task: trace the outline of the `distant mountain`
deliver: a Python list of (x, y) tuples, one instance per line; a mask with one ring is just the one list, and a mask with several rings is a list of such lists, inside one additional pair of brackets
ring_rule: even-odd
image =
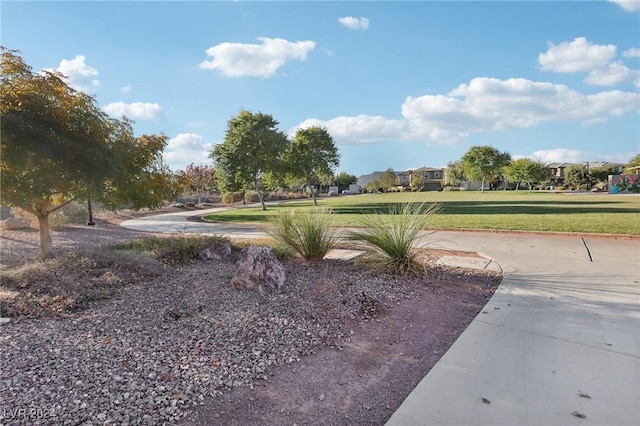
[(379, 179), (383, 172), (381, 171), (376, 171), (366, 175), (360, 176), (357, 179), (357, 184), (361, 186), (361, 187), (365, 187), (369, 182)]

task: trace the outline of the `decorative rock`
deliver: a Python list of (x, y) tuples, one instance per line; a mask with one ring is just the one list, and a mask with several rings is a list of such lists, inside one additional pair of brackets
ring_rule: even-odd
[(2, 225), (3, 229), (8, 230), (13, 230), (29, 228), (30, 227), (29, 223), (25, 220), (19, 217), (10, 217), (2, 221)]
[(199, 253), (200, 258), (203, 260), (218, 260), (227, 258), (231, 253), (231, 247), (228, 243), (216, 242), (211, 245), (211, 246), (201, 250)]
[(283, 267), (272, 252), (271, 248), (262, 246), (250, 246), (242, 250), (238, 264), (238, 268), (230, 283), (237, 289), (245, 289), (262, 293), (269, 292), (276, 290), (284, 284), (285, 278), (285, 273)]

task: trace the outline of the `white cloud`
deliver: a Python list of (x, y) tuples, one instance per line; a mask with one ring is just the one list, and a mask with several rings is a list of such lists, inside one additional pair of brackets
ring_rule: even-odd
[(585, 37), (577, 37), (571, 42), (562, 42), (557, 45), (550, 43), (547, 52), (539, 54), (538, 59), (540, 65), (543, 70), (566, 73), (581, 72), (587, 72), (597, 68), (605, 67), (615, 56), (617, 47), (613, 45), (597, 45), (590, 42)]
[(348, 28), (352, 30), (367, 30), (369, 27), (369, 20), (364, 17), (358, 18), (347, 16), (349, 17), (341, 17), (338, 19), (339, 23)]
[(212, 164), (208, 156), (213, 144), (206, 143), (201, 135), (190, 133), (181, 133), (169, 140), (164, 152), (163, 157), (172, 171), (185, 170), (188, 165), (192, 163), (199, 164)]
[(623, 57), (632, 58), (636, 58), (640, 57), (640, 48), (632, 48), (623, 52), (622, 55)]
[(131, 84), (129, 83), (126, 84), (128, 85), (121, 87), (120, 91), (127, 94), (131, 92), (132, 88)]
[(96, 89), (101, 82), (96, 78), (99, 74), (96, 69), (86, 64), (86, 59), (84, 55), (76, 55), (74, 59), (62, 59), (58, 67), (54, 69), (44, 69), (47, 71), (57, 71), (68, 77), (67, 83), (76, 90), (86, 92)]
[(537, 151), (532, 154), (525, 156), (516, 156), (521, 158), (525, 157), (542, 162), (546, 164), (553, 163), (573, 163), (600, 162), (628, 163), (629, 159), (636, 153), (610, 153), (604, 154), (591, 151), (581, 151), (563, 148), (558, 149), (542, 150)]
[(136, 119), (158, 119), (161, 115), (161, 107), (158, 103), (138, 102), (127, 104), (123, 102), (115, 102), (107, 105), (102, 109), (112, 116), (119, 117), (124, 115), (129, 118)]
[[(640, 71), (629, 68), (620, 61), (614, 61), (616, 54), (617, 47), (613, 45), (597, 45), (590, 42), (585, 37), (579, 37), (570, 42), (563, 42), (558, 45), (551, 44), (547, 52), (539, 54), (538, 60), (543, 70), (567, 73), (574, 72), (590, 72), (583, 82), (591, 85), (610, 86), (629, 81), (640, 88)], [(640, 49), (633, 48), (623, 52), (623, 56), (628, 57), (640, 56)]]
[(540, 161), (546, 164), (555, 162), (560, 163), (566, 162), (567, 163), (580, 163), (587, 160), (589, 153), (563, 148), (547, 150), (539, 150), (528, 156), (533, 160)]
[(640, 0), (609, 0), (609, 1), (618, 5), (624, 10), (629, 12), (633, 12), (640, 11)]
[(351, 117), (340, 116), (326, 121), (310, 119), (303, 122), (298, 127), (317, 125), (325, 126), (337, 142), (344, 145), (372, 143), (391, 139), (440, 143), (455, 143), (474, 133), (504, 129), (533, 127), (544, 122), (567, 121), (589, 124), (605, 121), (611, 116), (617, 116), (640, 109), (640, 94), (616, 90), (587, 95), (574, 91), (563, 85), (519, 79), (476, 78), (467, 84), (462, 84), (445, 95), (428, 95), (417, 97), (407, 97), (402, 106), (402, 119), (390, 119), (385, 117), (363, 115)]
[[(365, 144), (372, 143), (383, 140), (396, 139), (402, 138), (408, 129), (406, 121), (400, 120), (394, 120), (381, 116), (359, 115), (357, 116), (342, 116), (334, 118), (328, 121), (323, 121), (315, 119), (309, 119), (299, 124), (296, 128), (305, 128), (313, 126), (322, 126), (327, 128), (333, 137), (338, 140), (349, 141), (348, 144)], [(295, 128), (289, 133), (294, 134)]]
[(631, 69), (626, 66), (620, 61), (610, 64), (606, 67), (593, 70), (584, 80), (587, 84), (605, 86), (612, 86), (627, 81), (631, 81), (636, 87), (640, 87), (640, 71)]
[(268, 78), (274, 75), (278, 69), (284, 65), (288, 60), (297, 60), (302, 61), (306, 59), (308, 53), (314, 49), (316, 43), (310, 40), (305, 41), (291, 42), (284, 39), (262, 37), (257, 39), (261, 44), (223, 43), (216, 45), (206, 50), (206, 54), (214, 59), (202, 61), (199, 68), (219, 70), (226, 77), (239, 77), (248, 76)]

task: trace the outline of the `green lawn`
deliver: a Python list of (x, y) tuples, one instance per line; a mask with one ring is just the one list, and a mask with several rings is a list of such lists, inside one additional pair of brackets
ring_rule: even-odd
[[(433, 216), (430, 228), (477, 229), (568, 232), (640, 235), (640, 196), (597, 194), (582, 194), (515, 191), (463, 192), (440, 192), (369, 194), (324, 198), (319, 201), (320, 205), (328, 207), (335, 213), (335, 224), (341, 226), (355, 226), (360, 215), (368, 213), (385, 212), (395, 203), (416, 202), (439, 202), (443, 206), (439, 214)], [(282, 210), (313, 208), (312, 201), (291, 201), (275, 206), (269, 206), (266, 212), (259, 207), (245, 208), (207, 216), (207, 220), (232, 222), (263, 223), (271, 216)]]

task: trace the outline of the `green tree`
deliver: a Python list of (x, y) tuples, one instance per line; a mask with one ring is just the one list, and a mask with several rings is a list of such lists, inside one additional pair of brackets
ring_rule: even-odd
[(283, 157), (288, 143), (286, 135), (277, 128), (278, 122), (270, 115), (242, 110), (239, 114), (228, 121), (224, 142), (215, 146), (210, 154), (220, 178), (220, 186), (225, 190), (240, 190), (252, 189), (257, 191), (263, 210), (266, 210), (263, 193), (265, 180), (276, 180), (273, 175), (283, 174), (284, 168)]
[(625, 169), (625, 173), (629, 174), (631, 172), (627, 169), (634, 167), (636, 167), (640, 166), (640, 153), (635, 155), (631, 158)]
[(502, 152), (490, 146), (472, 146), (462, 158), (462, 162), (464, 170), (464, 174), (471, 180), (476, 181), (480, 180), (482, 185), (481, 191), (484, 191), (484, 185), (486, 180), (491, 180), (497, 178), (501, 175), (503, 168), (509, 164), (511, 160), (511, 155), (507, 152)]
[(365, 185), (366, 190), (371, 193), (376, 192), (378, 191), (380, 187), (380, 183), (379, 180), (372, 180)]
[(446, 185), (450, 185), (454, 187), (459, 187), (461, 183), (465, 178), (464, 171), (464, 167), (461, 160), (454, 162), (449, 162), (446, 167), (444, 172), (444, 176), (443, 183)]
[(592, 180), (596, 182), (604, 183), (608, 182), (608, 175), (615, 175), (619, 174), (617, 167), (613, 166), (607, 167), (601, 167), (590, 169), (589, 172)]
[(420, 191), (423, 187), (423, 177), (422, 173), (412, 173), (411, 176), (411, 180), (410, 185), (412, 189), (412, 191)]
[(512, 182), (516, 182), (516, 189), (518, 189), (521, 182), (525, 182), (528, 184), (529, 192), (531, 192), (534, 181), (538, 183), (547, 181), (549, 178), (549, 170), (545, 164), (525, 158), (512, 161), (504, 170), (505, 176)]
[(346, 172), (339, 172), (335, 177), (335, 181), (339, 191), (343, 190), (348, 189), (350, 184), (355, 184), (357, 181), (357, 177)]
[[(326, 129), (321, 127), (311, 127), (304, 129), (298, 129), (285, 154), (285, 162), (287, 166), (289, 182), (301, 181), (304, 186), (310, 187), (314, 184), (319, 182), (322, 176), (332, 175), (334, 170), (339, 164), (339, 155), (338, 150), (334, 143), (333, 139)], [(317, 207), (317, 201), (315, 191), (311, 191), (314, 203)]]
[(319, 182), (322, 186), (327, 187), (331, 185), (334, 181), (335, 178), (333, 172), (329, 173), (324, 173), (320, 174), (319, 178)]
[(202, 165), (196, 165), (192, 162), (185, 170), (180, 172), (180, 174), (186, 187), (191, 191), (196, 193), (199, 205), (202, 201), (203, 195), (216, 189), (216, 175), (215, 170), (212, 166)]
[(579, 189), (583, 185), (588, 185), (591, 181), (588, 170), (585, 166), (579, 165), (568, 166), (565, 170), (564, 184), (569, 187), (573, 189)]
[(386, 192), (392, 188), (396, 186), (398, 181), (397, 176), (393, 169), (389, 168), (382, 173), (378, 179), (380, 187)]
[(20, 208), (37, 216), (40, 233), (40, 258), (48, 258), (53, 246), (48, 216), (76, 199), (84, 200), (90, 197), (101, 202), (113, 210), (126, 206), (135, 209), (156, 206), (175, 195), (175, 180), (162, 160), (162, 152), (168, 139), (164, 136), (148, 135), (137, 138), (133, 136), (131, 122), (125, 118), (119, 120), (108, 117), (99, 107), (95, 99), (70, 87), (62, 74), (54, 72), (34, 73), (17, 52), (2, 48), (0, 92), (1, 96), (0, 113), (2, 121), (0, 164), (2, 170), (0, 195), (4, 204)]

